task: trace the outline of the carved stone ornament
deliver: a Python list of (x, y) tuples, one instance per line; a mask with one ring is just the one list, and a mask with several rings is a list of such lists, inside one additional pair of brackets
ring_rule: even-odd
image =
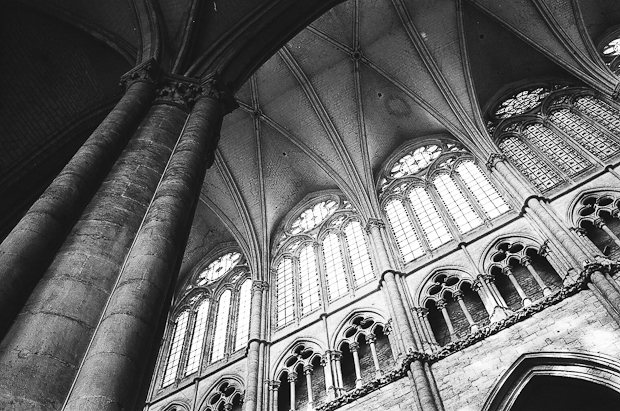
[(502, 161), (506, 161), (506, 156), (502, 154), (496, 153), (492, 153), (486, 163), (486, 165), (487, 169), (491, 170), (496, 167), (497, 162)]
[(252, 291), (262, 291), (270, 289), (269, 288), (269, 284), (265, 281), (264, 281), (257, 280), (252, 282)]
[(147, 82), (153, 84), (157, 84), (160, 80), (163, 74), (163, 72), (153, 57), (138, 65), (120, 77), (119, 85), (126, 89), (136, 82)]
[(160, 83), (156, 93), (156, 102), (176, 105), (188, 111), (192, 108), (200, 93), (200, 87), (195, 79), (178, 76), (166, 75)]
[(373, 228), (374, 227), (376, 227), (380, 229), (385, 228), (385, 224), (382, 219), (376, 218), (369, 218), (369, 219), (365, 227), (366, 232), (370, 235)]
[(218, 72), (214, 72), (202, 78), (200, 82), (200, 97), (209, 98), (217, 100), (221, 103), (224, 109), (224, 114), (230, 113), (239, 106), (238, 103), (229, 87), (225, 84)]

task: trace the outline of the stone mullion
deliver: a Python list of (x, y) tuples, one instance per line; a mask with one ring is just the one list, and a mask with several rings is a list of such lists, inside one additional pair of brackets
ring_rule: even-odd
[(366, 341), (370, 348), (374, 366), (375, 368), (375, 377), (379, 379), (382, 375), (382, 373), (377, 353), (376, 346), (376, 337), (374, 334), (370, 334), (366, 336)]
[(229, 330), (228, 335), (229, 337), (227, 343), (229, 343), (229, 347), (225, 350), (225, 354), (229, 356), (236, 352), (236, 338), (238, 330), (239, 309), (240, 305), (240, 292), (239, 285), (241, 284), (236, 284), (234, 289), (231, 290), (231, 303), (229, 309)]
[(604, 231), (608, 236), (616, 245), (620, 247), (620, 239), (605, 223), (603, 219), (599, 217), (594, 221), (594, 225), (598, 228)]
[(313, 401), (312, 382), (312, 378), (311, 376), (313, 371), (313, 367), (311, 364), (307, 364), (303, 367), (303, 371), (306, 379), (308, 404), (308, 408), (313, 408), (314, 400)]
[(271, 389), (270, 391), (272, 398), (271, 396), (272, 411), (278, 411), (278, 398), (279, 390), (281, 383), (280, 381), (276, 380), (270, 382)]
[(162, 388), (163, 378), (164, 378), (165, 370), (167, 364), (170, 351), (175, 329), (175, 322), (171, 319), (176, 317), (170, 317), (167, 322), (167, 337), (163, 339), (163, 343), (160, 349), (160, 353), (158, 361), (156, 365), (154, 378), (152, 380), (156, 382), (154, 385), (152, 392), (156, 392)]
[(432, 254), (432, 251), (425, 233), (419, 221), (417, 214), (413, 208), (409, 199), (408, 194), (412, 187), (407, 190), (407, 194), (403, 196), (401, 200), (407, 214), (408, 219), (412, 225), (425, 254)]
[(336, 396), (336, 385), (333, 378), (331, 360), (328, 359), (330, 356), (331, 351), (327, 350), (323, 355), (320, 363), (324, 370), (326, 391), (326, 396), (328, 401), (333, 400)]
[(343, 380), (342, 369), (341, 364), (342, 352), (338, 350), (335, 350), (330, 353), (330, 357), (334, 368), (335, 382), (335, 393), (337, 397), (342, 393), (343, 389)]
[(290, 409), (291, 411), (295, 411), (297, 409), (295, 408), (296, 402), (296, 389), (295, 385), (297, 380), (297, 373), (293, 371), (288, 374), (289, 389), (290, 397)]
[(140, 123), (146, 116), (155, 96), (155, 83), (159, 80), (160, 70), (152, 59), (127, 72), (120, 80), (126, 85), (126, 91), (119, 101), (97, 128), (78, 150), (63, 169), (21, 219), (0, 245), (0, 335), (4, 335), (46, 270), (72, 229), (108, 174)]
[(528, 256), (521, 259), (520, 263), (525, 266), (538, 284), (542, 291), (544, 296), (548, 296), (552, 293), (548, 286), (544, 282), (538, 273), (533, 266), (531, 257)]
[(587, 231), (583, 228), (579, 227), (573, 227), (569, 229), (574, 232), (576, 236), (580, 241), (584, 248), (589, 249), (589, 252), (595, 255), (603, 252), (598, 248), (587, 235)]
[(319, 280), (319, 286), (321, 293), (321, 305), (320, 309), (326, 310), (329, 305), (330, 299), (328, 295), (327, 280), (325, 257), (323, 253), (324, 248), (322, 242), (314, 241), (313, 246), (315, 262), (317, 268)]
[(423, 342), (422, 348), (424, 348), (424, 345), (428, 346), (427, 348), (433, 351), (438, 345), (429, 322), (428, 319), (428, 309), (424, 307), (416, 307), (414, 309), (418, 317), (422, 327), (422, 333), (425, 339)]
[(343, 231), (338, 232), (339, 246), (341, 251), (341, 255), (345, 267), (346, 277), (347, 284), (349, 288), (349, 293), (353, 298), (355, 295), (355, 291), (357, 287), (357, 283), (354, 276), (350, 253), (346, 236)]
[(457, 225), (443, 201), (439, 195), (433, 181), (433, 184), (428, 184), (426, 188), (430, 198), (444, 224), (447, 228), (451, 235), (453, 240), (459, 242), (462, 240), (462, 235)]
[(356, 376), (356, 380), (355, 382), (356, 388), (361, 388), (362, 384), (362, 379), (360, 363), (359, 355), (358, 351), (359, 347), (359, 343), (355, 341), (349, 344), (349, 348), (351, 353), (353, 357), (355, 372)]
[(522, 288), (514, 276), (512, 268), (509, 264), (502, 269), (502, 273), (507, 276), (513, 285), (517, 292), (521, 298), (522, 302), (522, 306), (525, 307), (530, 306), (532, 303), (531, 299), (527, 295)]
[(459, 290), (453, 294), (458, 303), (468, 322), (470, 326), (470, 330), (471, 332), (475, 332), (478, 330), (478, 326), (471, 315), (463, 299), (463, 291)]
[(295, 306), (295, 323), (299, 324), (301, 317), (300, 291), (300, 264), (299, 251), (301, 247), (299, 247), (296, 252), (294, 256), (291, 256), (293, 273), (292, 272), (293, 280), (293, 295)]
[(450, 175), (460, 189), (464, 196), (468, 199), (470, 204), (475, 211), (481, 219), (485, 225), (490, 226), (490, 222), (491, 220), (473, 194), (471, 190), (467, 185), (463, 179), (459, 172), (453, 169)]
[[(157, 328), (157, 321), (164, 306), (169, 288), (174, 286), (207, 168), (213, 161), (223, 115), (231, 110), (236, 104), (232, 95), (221, 89), (219, 78), (208, 77), (200, 85), (198, 98), (165, 168), (160, 175), (161, 179), (135, 238), (120, 274), (119, 281), (114, 288), (66, 403), (65, 410), (99, 410), (112, 403), (120, 404), (129, 409), (133, 408), (151, 351), (150, 346)], [(174, 102), (187, 102), (186, 95), (180, 93), (179, 79), (172, 78), (173, 94), (162, 93)], [(183, 86), (192, 91), (192, 85)], [(119, 384), (120, 379), (127, 383)]]

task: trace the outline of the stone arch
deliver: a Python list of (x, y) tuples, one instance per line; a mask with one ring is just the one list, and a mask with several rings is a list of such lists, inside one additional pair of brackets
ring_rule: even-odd
[(590, 382), (604, 386), (611, 389), (620, 395), (620, 364), (617, 359), (603, 354), (597, 354), (585, 352), (539, 352), (523, 354), (496, 382), (483, 406), (482, 411), (509, 411), (519, 395), (528, 383), (536, 376), (547, 376), (566, 377)]
[[(198, 402), (200, 404), (197, 410), (204, 411), (215, 411), (217, 405), (221, 402), (232, 405), (233, 401), (239, 406), (238, 411), (243, 400), (245, 389), (243, 379), (236, 375), (224, 375), (214, 383), (206, 393)], [(219, 396), (224, 398), (214, 398), (219, 394), (218, 391), (222, 393)]]
[(174, 401), (165, 407), (164, 407), (163, 411), (190, 411), (190, 406), (181, 402), (177, 400), (178, 401)]

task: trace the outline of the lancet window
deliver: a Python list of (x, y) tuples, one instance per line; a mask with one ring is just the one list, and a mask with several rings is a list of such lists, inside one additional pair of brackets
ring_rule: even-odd
[(620, 259), (620, 198), (619, 193), (611, 192), (605, 192), (601, 193), (596, 193), (585, 196), (580, 200), (576, 210), (576, 224), (579, 234), (589, 239), (600, 250), (603, 255), (608, 256), (615, 260)]
[(243, 402), (243, 390), (239, 382), (229, 379), (225, 379), (224, 381), (218, 382), (216, 386), (207, 397), (206, 401), (206, 405), (203, 409), (206, 411), (241, 411)]
[(543, 193), (566, 184), (589, 170), (602, 166), (612, 158), (620, 154), (620, 112), (614, 103), (605, 101), (595, 96), (591, 90), (560, 85), (540, 84), (520, 91), (501, 101), (489, 115), (488, 128), (493, 133), (499, 148), (525, 177)]
[(367, 234), (358, 215), (349, 202), (336, 196), (328, 196), (328, 199), (319, 199), (310, 206), (295, 214), (295, 218), (283, 230), (275, 253), (274, 268), (276, 309), (275, 314), (277, 327), (282, 327), (298, 320), (318, 310), (325, 305), (347, 295), (354, 295), (356, 289), (372, 281), (375, 277), (373, 266), (369, 251)]
[(340, 368), (336, 378), (337, 393), (343, 393), (359, 387), (373, 379), (379, 378), (394, 367), (394, 361), (384, 321), (377, 319), (372, 315), (355, 315), (343, 329), (337, 345), (341, 359), (337, 364)]
[(495, 187), (478, 165), (473, 157), (461, 146), (453, 142), (436, 140), (409, 150), (403, 155), (388, 163), (379, 187), (381, 202), (397, 246), (404, 262), (408, 263), (426, 254), (453, 240), (459, 240), (465, 234), (507, 212), (509, 207)]
[(248, 268), (239, 252), (228, 252), (214, 259), (202, 269), (196, 270), (174, 310), (177, 314), (173, 316), (167, 340), (162, 349), (163, 373), (160, 387), (165, 388), (199, 371), (203, 365), (219, 361), (234, 353), (243, 349), (247, 343), (249, 335), (249, 311), (251, 295), (251, 281)]
[(324, 356), (314, 344), (304, 343), (298, 343), (284, 359), (279, 371), (277, 394), (277, 400), (274, 409), (280, 411), (314, 409), (320, 404), (325, 402), (328, 396), (326, 384), (326, 377), (331, 380), (331, 370), (326, 371), (324, 367), (330, 364), (324, 361)]
[(495, 245), (488, 258), (486, 272), (487, 276), (498, 290), (504, 306), (510, 310), (515, 311), (530, 305), (535, 301), (551, 294), (562, 286), (562, 280), (546, 258), (547, 249), (545, 245), (540, 246), (525, 240), (516, 240), (512, 241), (502, 241)]
[[(422, 317), (430, 324), (434, 339), (441, 346), (457, 340), (489, 323), (489, 315), (479, 293), (482, 287), (481, 283), (460, 272), (452, 270), (438, 272), (431, 277), (423, 289), (422, 308), (416, 311), (423, 313)], [(423, 324), (425, 329), (427, 324)]]

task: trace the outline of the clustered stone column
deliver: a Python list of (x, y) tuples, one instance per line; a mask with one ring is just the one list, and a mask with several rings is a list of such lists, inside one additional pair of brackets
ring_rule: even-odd
[(582, 239), (576, 238), (576, 234), (565, 226), (560, 220), (539, 197), (533, 189), (524, 183), (521, 176), (507, 162), (505, 156), (495, 153), (490, 156), (486, 166), (493, 172), (507, 189), (511, 190), (516, 198), (522, 199), (524, 206), (525, 215), (530, 217), (534, 222), (548, 237), (552, 244), (556, 245), (559, 251), (565, 254), (572, 262), (573, 268), (578, 270), (583, 268), (591, 283), (594, 290), (598, 292), (607, 303), (606, 307), (615, 318), (620, 317), (620, 293), (614, 285), (605, 267), (595, 262), (596, 256), (590, 247), (584, 247)]
[[(50, 187), (54, 196), (64, 192), (68, 198), (38, 201), (33, 210), (46, 203), (48, 218), (42, 219), (42, 232), (48, 229), (46, 221), (53, 221), (64, 200), (71, 203), (70, 212), (79, 216), (76, 222), (63, 219), (63, 237), (49, 238), (44, 247), (50, 247), (55, 253), (42, 266), (45, 271), (34, 274), (20, 290), (24, 295), (32, 284), (37, 283), (27, 302), (7, 332), (0, 346), (0, 409), (60, 409), (64, 402), (65, 410), (133, 409), (152, 349), (153, 337), (169, 302), (167, 296), (175, 281), (207, 167), (212, 163), (223, 115), (235, 107), (235, 100), (214, 75), (202, 80), (162, 74), (151, 60), (125, 76), (129, 84), (127, 94)], [(5, 241), (8, 250), (24, 238), (19, 224), (14, 235)]]
[(263, 313), (263, 294), (268, 288), (268, 283), (264, 281), (255, 280), (252, 285), (252, 294), (250, 316), (250, 322), (251, 326), (248, 344), (247, 357), (246, 391), (244, 399), (246, 411), (252, 411), (258, 409), (260, 404), (258, 394), (262, 385), (262, 370), (260, 358), (262, 345)]

